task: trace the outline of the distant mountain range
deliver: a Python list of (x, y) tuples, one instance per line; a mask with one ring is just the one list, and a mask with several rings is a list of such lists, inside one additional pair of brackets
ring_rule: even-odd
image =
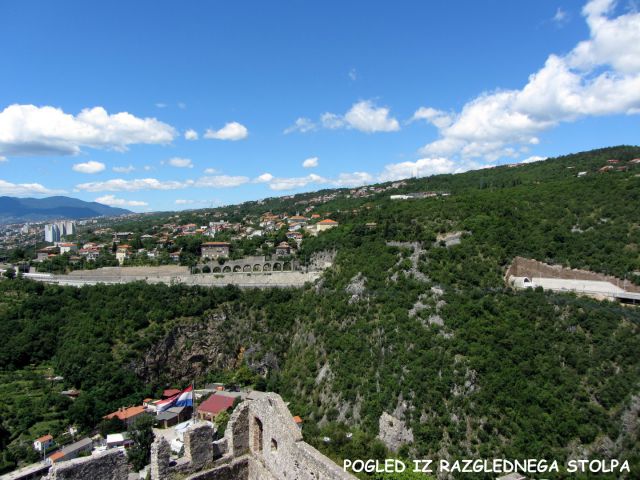
[(0, 199), (0, 224), (42, 221), (58, 219), (80, 219), (101, 216), (117, 216), (132, 213), (128, 210), (112, 207), (95, 202), (88, 202), (73, 198), (62, 196), (55, 196), (43, 198), (22, 198), (3, 196)]

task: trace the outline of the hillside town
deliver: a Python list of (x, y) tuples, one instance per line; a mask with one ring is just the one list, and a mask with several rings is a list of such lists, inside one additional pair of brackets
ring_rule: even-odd
[[(115, 450), (126, 453), (131, 449), (139, 448), (139, 431), (149, 428), (148, 433), (155, 441), (165, 442), (169, 447), (171, 463), (185, 463), (185, 432), (196, 428), (209, 427), (213, 433), (213, 439), (222, 439), (232, 411), (242, 402), (251, 402), (265, 397), (266, 393), (223, 383), (211, 383), (197, 389), (191, 385), (184, 389), (172, 388), (164, 389), (159, 399), (144, 398), (139, 405), (124, 406), (104, 416), (102, 421), (94, 431), (80, 438), (75, 426), (69, 426), (67, 430), (55, 436), (48, 433), (33, 439), (32, 447), (42, 460), (1, 476), (1, 480), (25, 480), (41, 478), (54, 466), (79, 458), (99, 457), (105, 453)], [(130, 473), (128, 478), (154, 478), (147, 465), (139, 471)], [(302, 418), (298, 415), (290, 417), (301, 432), (303, 423)], [(72, 398), (77, 398), (80, 392), (71, 391)], [(61, 392), (68, 396), (70, 392)]]

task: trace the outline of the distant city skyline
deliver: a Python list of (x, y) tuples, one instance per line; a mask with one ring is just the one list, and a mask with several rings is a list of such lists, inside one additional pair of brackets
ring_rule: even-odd
[(640, 18), (633, 1), (593, 0), (584, 3), (551, 1), (529, 2), (330, 2), (314, 3), (285, 2), (182, 3), (159, 1), (89, 3), (78, 1), (52, 2), (27, 0), (1, 2), (4, 75), (0, 75), (0, 195), (40, 197), (61, 194), (137, 211), (201, 208), (331, 187), (343, 187), (418, 176), (458, 172), (507, 163), (536, 161), (547, 157), (619, 144), (637, 144), (640, 122)]

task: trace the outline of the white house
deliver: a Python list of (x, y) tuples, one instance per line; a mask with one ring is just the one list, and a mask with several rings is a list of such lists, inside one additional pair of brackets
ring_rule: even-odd
[(53, 447), (54, 443), (52, 435), (48, 434), (36, 439), (33, 444), (34, 449), (40, 452), (45, 451)]

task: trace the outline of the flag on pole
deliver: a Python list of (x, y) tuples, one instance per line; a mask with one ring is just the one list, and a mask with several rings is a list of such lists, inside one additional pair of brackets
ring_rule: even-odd
[(159, 401), (156, 405), (157, 414), (173, 407), (193, 407), (193, 385), (191, 385), (179, 393), (167, 399)]

